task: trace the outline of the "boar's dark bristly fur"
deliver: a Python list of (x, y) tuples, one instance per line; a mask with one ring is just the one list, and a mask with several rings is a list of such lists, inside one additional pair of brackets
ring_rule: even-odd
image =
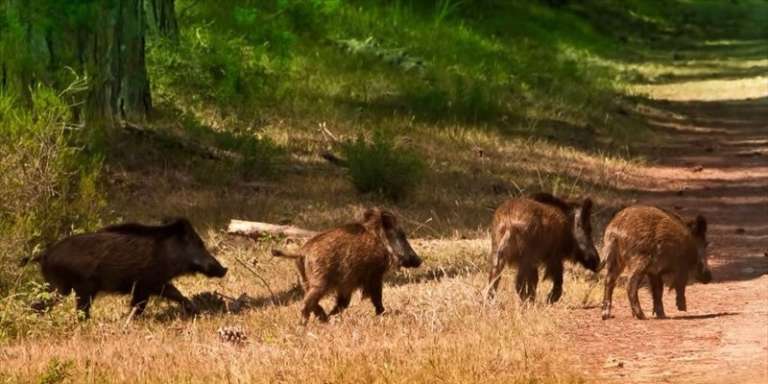
[(538, 281), (538, 266), (544, 264), (546, 277), (552, 280), (553, 286), (547, 301), (553, 303), (561, 298), (564, 268), (563, 263), (568, 258), (595, 272), (599, 264), (599, 258), (591, 236), (591, 199), (585, 199), (579, 204), (570, 203), (546, 193), (538, 193), (525, 198), (510, 199), (502, 204), (495, 212), (491, 228), (492, 248), (490, 257), (491, 267), (489, 275), (488, 297), (492, 297), (497, 289), (502, 272), (507, 264), (515, 264), (518, 268), (516, 279), (516, 289), (522, 300), (534, 300)]
[(292, 258), (296, 259), (305, 290), (301, 314), (303, 323), (307, 322), (312, 312), (321, 321), (327, 321), (328, 316), (318, 302), (329, 292), (336, 291), (336, 304), (329, 315), (335, 315), (342, 312), (349, 305), (353, 292), (361, 288), (364, 297), (368, 297), (373, 304), (377, 315), (384, 312), (382, 297), (383, 279), (387, 271), (397, 267), (415, 268), (421, 264), (421, 260), (411, 247), (393, 214), (377, 208), (367, 210), (362, 222), (344, 225), (319, 234), (309, 240), (298, 252), (290, 253), (273, 249), (273, 256)]
[(227, 271), (206, 249), (204, 244), (188, 220), (182, 218), (161, 226), (149, 226), (131, 223), (109, 226), (95, 232), (71, 236), (52, 245), (38, 258), (44, 279), (62, 294), (66, 295), (73, 291), (76, 295), (77, 309), (83, 311), (87, 318), (93, 298), (100, 292), (111, 292), (132, 294), (131, 304), (139, 314), (143, 311), (150, 296), (158, 295), (181, 304), (186, 311), (195, 312), (193, 303), (182, 295), (170, 281), (175, 277), (198, 272), (210, 277), (223, 277)]
[(602, 316), (604, 320), (611, 317), (612, 295), (618, 277), (626, 267), (630, 268), (630, 275), (627, 285), (628, 297), (633, 315), (637, 320), (645, 318), (638, 299), (638, 290), (643, 277), (648, 277), (653, 300), (654, 313), (657, 318), (665, 318), (662, 299), (663, 293), (663, 276), (670, 274), (674, 276), (677, 308), (684, 312), (687, 308), (685, 293), (689, 272), (695, 271), (698, 279), (707, 284), (712, 277), (707, 264), (706, 245), (707, 222), (702, 216), (686, 221), (675, 213), (651, 206), (632, 206), (619, 211), (607, 226), (605, 231), (602, 251), (607, 271), (603, 301)]

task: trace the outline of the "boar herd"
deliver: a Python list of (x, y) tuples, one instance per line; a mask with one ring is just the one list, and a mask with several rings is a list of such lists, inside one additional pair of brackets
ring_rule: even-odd
[[(690, 271), (704, 284), (711, 280), (706, 254), (706, 220), (700, 215), (689, 221), (672, 212), (649, 206), (632, 206), (619, 211), (606, 227), (600, 256), (592, 240), (592, 200), (568, 201), (543, 193), (507, 200), (495, 212), (491, 226), (490, 270), (486, 295), (490, 300), (496, 292), (504, 267), (508, 264), (516, 266), (515, 290), (522, 301), (535, 300), (540, 266), (553, 284), (547, 298), (548, 303), (557, 302), (563, 294), (564, 260), (570, 260), (593, 272), (607, 269), (601, 318), (610, 319), (613, 291), (619, 276), (626, 268), (630, 272), (627, 289), (632, 315), (638, 319), (645, 319), (637, 295), (640, 283), (647, 275), (653, 299), (653, 313), (658, 318), (665, 317), (662, 301), (664, 275), (672, 275), (678, 310), (686, 311), (685, 289)], [(185, 313), (197, 314), (197, 307), (171, 283), (175, 277), (198, 272), (209, 277), (224, 277), (228, 271), (208, 251), (188, 219), (178, 218), (157, 227), (131, 223), (109, 226), (95, 232), (71, 236), (51, 245), (40, 255), (22, 262), (39, 262), (44, 280), (62, 295), (75, 292), (77, 309), (87, 318), (93, 301), (99, 292), (131, 294), (131, 306), (137, 314), (143, 312), (150, 296), (159, 296), (178, 303)], [(273, 256), (294, 259), (305, 292), (301, 308), (301, 323), (306, 324), (312, 314), (321, 322), (346, 310), (355, 291), (360, 290), (364, 298), (369, 298), (378, 316), (385, 311), (382, 298), (383, 282), (387, 272), (400, 268), (418, 268), (423, 262), (412, 248), (394, 214), (387, 210), (374, 208), (366, 210), (361, 221), (340, 226), (315, 235), (296, 252), (272, 249)], [(335, 305), (328, 314), (319, 303), (329, 293), (335, 294)]]

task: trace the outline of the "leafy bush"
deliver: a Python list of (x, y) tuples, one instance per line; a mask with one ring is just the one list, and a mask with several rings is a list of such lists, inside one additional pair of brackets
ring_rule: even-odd
[(10, 276), (18, 275), (17, 261), (59, 237), (80, 230), (87, 230), (98, 224), (101, 211), (105, 204), (104, 198), (98, 184), (101, 162), (99, 156), (87, 155), (78, 141), (79, 131), (64, 124), (70, 119), (68, 106), (61, 101), (61, 96), (46, 88), (39, 88), (32, 91), (32, 108), (20, 108), (13, 98), (0, 93), (0, 190), (0, 285), (0, 297), (10, 290)]
[(366, 140), (363, 135), (359, 135), (356, 140), (345, 143), (342, 147), (343, 154), (347, 161), (348, 174), (355, 188), (362, 193), (377, 193), (394, 200), (398, 200), (404, 197), (406, 193), (421, 181), (425, 168), (425, 164), (422, 158), (414, 151), (398, 147), (392, 137), (383, 130), (375, 130), (371, 142)]

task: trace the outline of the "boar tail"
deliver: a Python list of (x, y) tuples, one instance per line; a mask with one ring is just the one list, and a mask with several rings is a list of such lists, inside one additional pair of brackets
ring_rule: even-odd
[(30, 263), (31, 262), (39, 262), (41, 258), (41, 255), (37, 255), (35, 256), (29, 256), (21, 258), (19, 262), (19, 267), (24, 267)]
[(277, 257), (295, 259), (302, 259), (304, 256), (300, 254), (287, 252), (277, 249), (272, 249), (271, 254), (272, 252), (272, 256)]

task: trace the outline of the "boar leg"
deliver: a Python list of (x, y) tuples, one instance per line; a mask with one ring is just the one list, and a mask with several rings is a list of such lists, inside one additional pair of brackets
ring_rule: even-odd
[(489, 281), (487, 291), (487, 298), (491, 299), (494, 297), (501, 279), (501, 274), (506, 264), (503, 260), (495, 259), (493, 265), (489, 274)]
[(663, 306), (663, 281), (661, 276), (657, 274), (648, 274), (648, 277), (653, 299), (653, 311), (656, 318), (664, 318), (666, 317)]
[(132, 308), (135, 308), (135, 315), (141, 315), (144, 311), (148, 302), (150, 295), (150, 293), (145, 290), (134, 287), (131, 302), (130, 304)]
[(538, 280), (538, 272), (537, 267), (525, 264), (520, 264), (516, 277), (516, 289), (522, 301), (534, 301), (535, 299)]
[(636, 318), (641, 320), (645, 319), (645, 316), (640, 305), (638, 294), (639, 287), (642, 280), (646, 275), (646, 270), (650, 262), (650, 258), (643, 256), (635, 256), (634, 260), (635, 260), (630, 271), (630, 276), (627, 287), (628, 297), (633, 315)]
[(604, 288), (604, 291), (602, 307), (602, 320), (608, 320), (611, 316), (613, 292), (618, 278), (624, 266), (619, 262), (617, 245), (613, 236), (606, 236), (607, 238), (603, 245), (604, 264), (607, 270)]
[(335, 305), (329, 314), (329, 316), (333, 316), (339, 314), (345, 310), (349, 306), (351, 299), (351, 293), (347, 292), (338, 292), (336, 298), (336, 303)]
[(558, 262), (552, 262), (547, 265), (546, 272), (546, 276), (554, 283), (548, 297), (547, 301), (551, 304), (557, 302), (561, 298), (562, 294), (563, 276), (564, 270), (562, 262), (556, 261)]
[(85, 320), (86, 319), (90, 318), (90, 310), (92, 302), (95, 296), (94, 290), (89, 287), (80, 286), (75, 288), (76, 300), (76, 309), (83, 312)]
[(165, 284), (159, 293), (160, 296), (180, 304), (185, 312), (192, 314), (198, 313), (196, 306), (177, 289), (174, 285), (169, 283), (170, 284)]
[(383, 276), (381, 277), (372, 279), (368, 282), (364, 288), (364, 294), (370, 297), (370, 299), (375, 308), (376, 315), (381, 315), (385, 310), (383, 303)]
[(676, 306), (679, 311), (687, 311), (687, 307), (685, 293), (688, 278), (688, 274), (687, 270), (683, 269), (677, 272), (674, 283), (675, 284), (676, 298)]
[(310, 287), (305, 296), (303, 303), (303, 308), (301, 312), (302, 316), (302, 324), (306, 324), (310, 318), (310, 313), (314, 313), (318, 320), (325, 323), (328, 319), (326, 314), (322, 307), (319, 304), (320, 299), (325, 295), (326, 289), (319, 287)]

